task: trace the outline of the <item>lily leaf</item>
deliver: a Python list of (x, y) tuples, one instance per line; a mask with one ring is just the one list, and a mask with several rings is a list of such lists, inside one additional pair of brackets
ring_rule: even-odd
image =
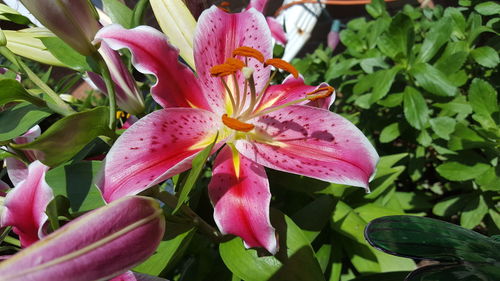
[(99, 136), (112, 136), (112, 132), (108, 129), (108, 109), (105, 107), (97, 107), (97, 108), (87, 111), (74, 114), (61, 119), (56, 122), (52, 126), (33, 142), (22, 144), (12, 144), (12, 148), (23, 149), (36, 150), (40, 152), (40, 161), (49, 166), (53, 167), (63, 163), (69, 160), (74, 156), (92, 140)]
[(51, 115), (52, 112), (46, 108), (39, 108), (33, 105), (26, 102), (22, 102), (0, 113), (0, 141), (10, 140), (21, 135), (26, 132), (31, 128), (42, 120)]
[(47, 104), (43, 100), (28, 93), (21, 84), (21, 83), (14, 79), (2, 79), (0, 82), (0, 105), (3, 105), (9, 102), (18, 101), (27, 101), (31, 103), (40, 107), (43, 107)]

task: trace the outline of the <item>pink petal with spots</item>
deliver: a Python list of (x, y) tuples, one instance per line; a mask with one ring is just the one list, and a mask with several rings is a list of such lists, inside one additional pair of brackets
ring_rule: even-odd
[(137, 70), (143, 73), (156, 75), (157, 82), (151, 90), (154, 100), (164, 107), (194, 107), (206, 109), (211, 109), (210, 102), (205, 99), (197, 80), (191, 70), (186, 66), (178, 61), (179, 51), (174, 47), (170, 45), (164, 34), (153, 28), (146, 26), (141, 26), (128, 30), (118, 25), (114, 24), (102, 28), (96, 35), (96, 40), (106, 42), (110, 48), (116, 50), (126, 48), (130, 50), (133, 56), (133, 63)]
[(287, 42), (287, 36), (283, 28), (283, 26), (279, 21), (272, 17), (266, 17), (266, 20), (269, 27), (271, 31), (272, 36), (276, 41), (278, 43), (284, 46)]
[(136, 194), (172, 176), (190, 168), (192, 158), (205, 147), (189, 148), (200, 142), (210, 142), (209, 138), (215, 135), (221, 123), (220, 118), (208, 111), (189, 108), (168, 108), (151, 113), (135, 123), (121, 135), (112, 147), (106, 157), (103, 171), (98, 184), (105, 200), (109, 202), (127, 195)]
[(276, 143), (272, 144), (255, 142), (251, 142), (244, 140), (237, 141), (236, 147), (240, 153), (262, 165), (278, 170), (307, 176), (330, 182), (368, 188), (368, 183), (374, 171), (379, 158), (374, 148), (360, 130), (346, 119), (336, 114), (323, 109), (300, 105), (294, 105), (251, 120), (256, 127), (256, 132), (265, 135)]
[(248, 3), (247, 9), (254, 8), (258, 11), (262, 13), (263, 13), (268, 1), (269, 0), (250, 0), (249, 5)]
[(213, 175), (208, 188), (209, 195), (214, 206), (214, 218), (220, 230), (224, 233), (237, 235), (243, 239), (247, 248), (260, 247), (267, 249), (270, 253), (274, 254), (278, 251), (277, 241), (274, 228), (271, 226), (269, 216), (269, 207), (271, 196), (269, 189), (269, 184), (263, 167), (240, 154), (240, 165), (239, 178), (235, 173), (235, 169), (231, 149), (226, 146), (219, 154), (215, 161)]
[(37, 160), (29, 165), (27, 178), (19, 183), (9, 192), (5, 198), (3, 211), (1, 220), (2, 226), (12, 226), (15, 233), (19, 235), (22, 247), (26, 247), (39, 240), (42, 235), (42, 227), (48, 218), (45, 212), (47, 205), (53, 198), (52, 190), (45, 181), (45, 174), (49, 168)]
[[(283, 82), (282, 84), (270, 86), (264, 95), (262, 101), (261, 101), (257, 110), (262, 110), (271, 107), (277, 106), (300, 99), (305, 98), (307, 94), (319, 88), (329, 86), (327, 83), (323, 83), (318, 86), (311, 86), (304, 84), (304, 80), (302, 76), (295, 78), (290, 74)], [(306, 100), (301, 103), (300, 104), (313, 106), (328, 109), (334, 101), (335, 93), (329, 97), (324, 99), (319, 99), (315, 101)]]
[[(195, 36), (194, 47), (194, 51), (196, 70), (207, 97), (217, 104), (219, 109), (216, 113), (221, 113), (223, 106), (224, 90), (219, 78), (212, 77), (209, 72), (212, 66), (224, 63), (225, 59), (232, 56), (232, 51), (238, 47), (242, 46), (246, 46), (254, 48), (260, 51), (266, 59), (272, 57), (272, 43), (270, 30), (262, 14), (253, 9), (248, 10), (240, 13), (229, 14), (214, 6), (202, 13), (198, 21)], [(270, 67), (264, 68), (262, 63), (253, 58), (249, 58), (248, 61), (249, 66), (255, 69), (254, 76), (257, 91), (261, 90), (269, 78), (270, 72)], [(239, 72), (237, 75), (241, 94), (243, 92), (244, 78)]]

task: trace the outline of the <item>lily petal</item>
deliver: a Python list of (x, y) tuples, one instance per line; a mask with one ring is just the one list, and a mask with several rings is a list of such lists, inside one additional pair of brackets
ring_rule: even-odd
[(377, 153), (363, 133), (350, 122), (341, 116), (326, 110), (302, 105), (294, 105), (251, 120), (256, 127), (256, 132), (259, 136), (258, 140), (251, 142), (244, 140), (237, 141), (236, 146), (239, 152), (254, 161), (264, 166), (278, 170), (307, 176), (330, 182), (368, 188), (368, 183), (374, 172), (379, 158)]
[(264, 10), (267, 4), (268, 0), (250, 0), (249, 5), (248, 3), (247, 9), (254, 8), (258, 11), (262, 13), (264, 13)]
[(287, 36), (285, 32), (282, 24), (276, 19), (272, 17), (266, 17), (266, 20), (269, 27), (270, 28), (272, 37), (275, 39), (278, 44), (285, 45), (287, 42)]
[(190, 168), (192, 159), (201, 150), (212, 142), (221, 123), (220, 118), (208, 111), (189, 108), (168, 108), (151, 113), (135, 123), (120, 136), (106, 156), (103, 173), (98, 184), (105, 200), (109, 202), (127, 195), (136, 194), (172, 176)]
[(129, 271), (126, 272), (110, 280), (111, 281), (169, 281), (166, 279), (154, 276)]
[(4, 203), (4, 208), (1, 221), (3, 226), (12, 226), (15, 233), (19, 235), (22, 247), (26, 247), (39, 240), (42, 235), (42, 227), (48, 218), (45, 212), (46, 207), (53, 197), (52, 189), (48, 185), (45, 180), (45, 174), (49, 168), (37, 160), (29, 165), (27, 178), (19, 183), (6, 195)]
[(64, 226), (33, 245), (23, 250), (0, 264), (0, 280), (16, 281), (27, 280), (55, 280), (76, 281), (107, 280), (122, 273), (146, 259), (154, 252), (163, 236), (165, 228), (165, 220), (159, 205), (153, 198), (134, 196), (136, 197), (126, 197), (86, 214)]
[[(273, 254), (278, 251), (277, 241), (274, 228), (271, 225), (269, 217), (269, 207), (271, 196), (269, 189), (269, 185), (264, 167), (237, 153), (235, 157), (240, 158), (235, 163), (231, 149), (227, 145), (219, 154), (215, 161), (213, 175), (208, 188), (209, 195), (214, 206), (214, 218), (219, 228), (222, 232), (236, 235), (241, 237), (244, 241), (246, 247), (263, 247)], [(239, 166), (239, 171), (238, 176), (235, 172), (237, 168), (234, 166)]]
[[(16, 185), (27, 177), (28, 173), (28, 168), (26, 164), (16, 158), (10, 157), (5, 159), (7, 171), (9, 178), (14, 185)], [(40, 126), (36, 125), (29, 130), (21, 136), (14, 139), (15, 144), (22, 144), (32, 142), (36, 137), (40, 136), (41, 132)], [(35, 161), (38, 157), (34, 150), (25, 150), (23, 152), (29, 161)]]
[(116, 50), (124, 48), (129, 49), (133, 56), (133, 64), (141, 73), (152, 74), (156, 76), (157, 82), (151, 89), (153, 97), (162, 107), (193, 107), (205, 109), (210, 109), (209, 101), (206, 100), (196, 78), (191, 70), (186, 66), (178, 61), (179, 51), (169, 43), (164, 34), (153, 28), (146, 26), (141, 26), (128, 30), (118, 25), (114, 24), (102, 28), (96, 35), (96, 40), (106, 42), (111, 49)]
[[(224, 89), (219, 79), (211, 76), (209, 71), (213, 66), (221, 64), (228, 58), (232, 56), (232, 52), (237, 48), (243, 46), (251, 47), (261, 52), (265, 58), (272, 58), (272, 42), (269, 28), (262, 14), (253, 9), (248, 10), (240, 13), (231, 14), (213, 6), (201, 14), (197, 25), (194, 44), (194, 51), (196, 70), (201, 83), (205, 89), (205, 95), (217, 102), (217, 108), (221, 109), (224, 105)], [(262, 63), (253, 58), (249, 58), (248, 65), (254, 69), (254, 76), (257, 93), (266, 85), (270, 72), (270, 67), (264, 68)], [(238, 73), (238, 85), (244, 85), (244, 76)], [(219, 109), (216, 113), (221, 113)]]
[[(322, 83), (318, 86), (311, 86), (304, 84), (304, 80), (302, 76), (295, 78), (290, 74), (283, 82), (282, 84), (270, 86), (266, 92), (257, 110), (262, 110), (271, 107), (277, 106), (306, 97), (307, 94), (315, 90), (329, 85), (325, 83)], [(315, 101), (307, 100), (300, 104), (328, 109), (334, 101), (335, 97), (335, 93), (324, 99), (319, 99)]]

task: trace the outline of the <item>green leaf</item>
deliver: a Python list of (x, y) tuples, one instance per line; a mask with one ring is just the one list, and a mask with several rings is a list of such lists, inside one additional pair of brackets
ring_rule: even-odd
[(459, 71), (467, 59), (469, 55), (469, 48), (466, 42), (462, 41), (456, 42), (449, 42), (446, 47), (443, 53), (442, 53), (434, 64), (434, 67), (446, 74), (450, 74)]
[(421, 62), (427, 62), (434, 57), (434, 56), (440, 49), (449, 39), (451, 34), (453, 25), (450, 17), (444, 17), (437, 22), (433, 24), (430, 30), (425, 34), (425, 38), (420, 49), (420, 52), (417, 59)]
[(373, 80), (378, 82), (374, 84), (371, 97), (370, 102), (373, 103), (385, 97), (389, 91), (392, 85), (397, 74), (401, 68), (396, 66), (388, 70), (380, 70), (374, 73), (375, 75), (375, 80)]
[(51, 110), (44, 108), (39, 108), (26, 102), (22, 102), (4, 111), (0, 112), (0, 141), (5, 141), (10, 140), (23, 134), (29, 130), (32, 127), (37, 124), (42, 120), (51, 115)]
[(112, 23), (117, 23), (128, 29), (132, 27), (133, 11), (120, 1), (116, 0), (103, 0), (104, 11), (111, 19)]
[(167, 268), (175, 264), (176, 261), (182, 256), (194, 235), (196, 229), (192, 225), (182, 224), (171, 221), (167, 221), (166, 232), (155, 253), (142, 263), (134, 268), (132, 269), (136, 272), (157, 276)]
[(308, 240), (297, 225), (289, 218), (278, 211), (271, 209), (271, 223), (276, 229), (279, 238), (279, 252), (274, 256), (259, 256), (257, 250), (253, 249), (245, 249), (241, 238), (236, 237), (219, 245), (219, 252), (226, 266), (236, 275), (241, 279), (251, 281), (270, 280), (305, 281), (309, 280), (314, 281), (318, 281), (325, 280), (319, 264), (315, 257), (314, 252), (310, 245)]
[[(328, 195), (322, 195), (295, 213), (292, 217), (293, 221), (301, 228), (304, 234), (308, 239), (311, 244), (317, 236), (318, 236), (320, 232), (328, 222), (331, 216), (334, 206), (334, 201), (332, 197)], [(311, 218), (316, 218), (312, 221)]]
[(385, 143), (387, 143), (392, 141), (398, 137), (400, 136), (399, 122), (395, 122), (385, 127), (382, 131), (379, 137), (380, 142)]
[(457, 93), (457, 88), (450, 82), (445, 74), (429, 64), (423, 63), (418, 64), (414, 65), (410, 72), (414, 77), (419, 85), (426, 90), (431, 93), (442, 96), (455, 96)]
[(365, 229), (365, 235), (370, 244), (378, 249), (391, 254), (420, 259), (429, 259), (446, 262), (455, 262), (460, 260), (472, 263), (489, 263), (493, 264), (495, 260), (499, 260), (500, 243), (495, 243), (486, 237), (480, 234), (443, 221), (427, 218), (411, 216), (388, 216), (371, 221)]
[(414, 40), (414, 29), (412, 20), (406, 15), (402, 13), (398, 13), (392, 20), (392, 21), (387, 32), (383, 33), (379, 38), (378, 45), (381, 51), (388, 56), (397, 61), (408, 60), (410, 57), (411, 50), (413, 46)]
[[(500, 185), (498, 184), (500, 181), (500, 177), (497, 173), (497, 169), (494, 167), (490, 167), (487, 171), (475, 179), (476, 183), (480, 185), (481, 190), (486, 191), (500, 191)], [(500, 173), (500, 169), (498, 169), (498, 173)]]
[(403, 94), (403, 101), (404, 113), (405, 117), (409, 124), (417, 129), (421, 129), (425, 128), (429, 118), (429, 111), (426, 103), (423, 97), (420, 92), (413, 88), (408, 86), (405, 90)]
[(386, 208), (377, 204), (371, 203), (367, 203), (355, 209), (354, 208), (354, 212), (358, 214), (364, 221), (370, 221), (380, 217), (394, 215), (400, 215), (405, 214), (401, 211), (398, 211)]
[(443, 177), (449, 180), (456, 181), (463, 181), (473, 179), (482, 174), (488, 170), (490, 166), (488, 164), (479, 162), (471, 163), (463, 163), (454, 161), (450, 161), (440, 165), (436, 167), (437, 172)]
[(397, 271), (395, 272), (389, 272), (379, 273), (364, 275), (359, 276), (353, 279), (348, 280), (350, 281), (398, 281), (405, 280), (405, 277), (408, 275), (409, 271)]
[(12, 157), (16, 158), (18, 157), (17, 155), (5, 150), (0, 148), (0, 161), (4, 160), (5, 158)]
[(430, 123), (433, 130), (438, 136), (449, 141), (450, 135), (455, 129), (456, 124), (456, 120), (450, 117), (444, 116), (440, 116), (442, 117), (438, 117), (431, 119), (430, 118)]
[(324, 77), (326, 82), (327, 81), (328, 81), (339, 77), (348, 73), (354, 65), (358, 64), (359, 61), (356, 59), (348, 59), (342, 61), (338, 63), (331, 64), (326, 72)]
[(100, 192), (94, 184), (101, 167), (101, 161), (82, 161), (57, 167), (48, 171), (45, 178), (48, 184), (53, 190), (54, 196), (61, 195), (69, 199), (72, 212), (77, 213), (89, 211), (105, 205)]
[(491, 68), (493, 68), (497, 66), (500, 61), (500, 58), (497, 52), (492, 48), (488, 46), (484, 46), (472, 50), (470, 54), (471, 54), (472, 58), (479, 64), (486, 67)]
[(46, 105), (45, 101), (39, 98), (28, 93), (21, 84), (17, 80), (11, 79), (2, 79), (0, 82), (0, 105), (3, 105), (9, 102), (18, 101), (27, 101), (37, 106), (42, 107)]
[(451, 216), (461, 212), (465, 206), (474, 196), (470, 194), (460, 194), (462, 195), (457, 195), (449, 197), (441, 201), (434, 205), (432, 211), (435, 215), (443, 217), (451, 217)]
[(492, 15), (496, 15), (500, 14), (500, 4), (494, 1), (487, 1), (474, 6), (475, 11), (476, 11), (482, 15), (488, 16)]
[(386, 9), (385, 1), (383, 0), (372, 0), (370, 4), (365, 5), (366, 12), (367, 11), (373, 18), (377, 18), (381, 16), (385, 13), (386, 13), (385, 9)]
[(403, 93), (391, 93), (393, 94), (389, 94), (385, 99), (377, 101), (377, 105), (378, 104), (385, 107), (395, 107), (401, 105), (401, 104), (403, 101)]
[(92, 70), (92, 69), (87, 62), (86, 57), (82, 55), (64, 42), (64, 41), (57, 37), (41, 37), (39, 38), (52, 55), (60, 61), (69, 67), (73, 69), (81, 72), (88, 71)]
[(218, 133), (215, 137), (213, 142), (196, 155), (192, 161), (192, 167), (181, 189), (178, 201), (176, 206), (172, 213), (175, 214), (183, 204), (187, 201), (189, 193), (194, 186), (199, 177), (204, 166), (207, 160), (211, 153), (214, 146), (217, 141)]
[(99, 136), (111, 136), (113, 135), (108, 126), (108, 117), (109, 113), (107, 107), (98, 107), (91, 110), (74, 114), (63, 118), (59, 120), (46, 130), (42, 135), (32, 142), (24, 144), (11, 144), (15, 149), (21, 149), (37, 150), (40, 154), (40, 161), (49, 166), (53, 167), (63, 163), (69, 160), (75, 155), (91, 141)]
[(460, 225), (465, 228), (471, 229), (480, 224), (483, 218), (488, 212), (488, 207), (482, 195), (479, 194), (467, 203), (462, 212), (460, 219)]
[(479, 78), (474, 78), (469, 88), (468, 95), (469, 100), (473, 110), (477, 113), (488, 116), (495, 112), (499, 110), (497, 99), (497, 93), (493, 87), (487, 82)]
[(143, 21), (144, 15), (148, 6), (149, 6), (149, 0), (139, 0), (135, 6), (133, 10), (133, 20), (131, 26), (132, 28), (143, 24)]

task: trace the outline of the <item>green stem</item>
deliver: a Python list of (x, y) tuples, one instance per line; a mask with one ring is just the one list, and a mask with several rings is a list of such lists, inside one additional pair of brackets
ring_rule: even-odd
[(99, 65), (102, 77), (105, 83), (108, 96), (109, 100), (109, 127), (113, 132), (116, 128), (116, 96), (114, 83), (111, 76), (109, 69), (104, 60), (101, 56), (96, 54), (95, 58)]
[[(184, 204), (180, 206), (180, 211), (185, 215), (189, 217), (195, 226), (197, 226), (200, 230), (206, 234), (214, 241), (220, 241), (221, 237), (222, 236), (220, 232), (200, 217), (190, 208)], [(167, 192), (158, 192), (155, 197), (173, 209), (177, 206), (178, 199), (173, 195)]]
[(11, 62), (22, 70), (35, 85), (39, 87), (42, 91), (46, 93), (53, 102), (53, 104), (47, 102), (47, 106), (56, 112), (64, 116), (68, 116), (76, 112), (58, 96), (59, 95), (54, 91), (35, 74), (27, 65), (23, 63), (21, 59), (19, 58), (11, 51), (6, 47), (2, 46), (0, 49), (0, 53), (6, 57)]

